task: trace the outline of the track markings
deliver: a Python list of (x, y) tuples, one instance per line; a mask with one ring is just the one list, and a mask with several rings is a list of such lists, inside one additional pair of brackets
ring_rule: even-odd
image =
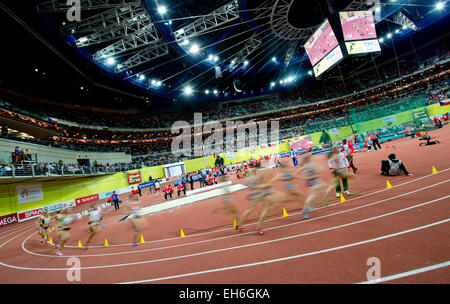
[[(174, 260), (215, 253), (228, 251), (232, 250), (278, 242), (286, 240), (319, 233), (338, 229), (370, 221), (416, 208), (420, 207), (450, 198), (450, 194), (443, 197), (406, 208), (377, 216), (341, 225), (331, 227), (314, 231), (271, 240), (230, 247), (202, 252), (179, 256), (136, 262), (95, 266), (85, 267), (79, 269), (90, 269), (107, 268), (127, 266)], [(0, 265), (13, 268), (25, 270), (64, 270), (68, 268), (32, 268), (8, 265), (0, 261)], [(29, 251), (22, 247), (26, 251), (30, 254), (47, 257), (57, 257), (53, 255), (47, 255), (34, 253)], [(73, 257), (87, 257), (92, 255), (84, 255), (79, 256), (73, 255), (68, 255), (64, 258)], [(93, 256), (97, 257), (102, 256), (115, 255), (112, 253), (107, 254), (98, 254)], [(135, 251), (131, 251), (125, 252), (115, 253), (118, 254), (135, 253)], [(151, 251), (156, 249), (148, 249), (139, 251), (142, 252)]]
[(359, 283), (357, 284), (375, 284), (389, 281), (414, 275), (430, 271), (437, 269), (444, 268), (450, 266), (450, 261), (449, 261), (442, 263), (413, 270), (389, 276), (374, 280), (367, 281)]

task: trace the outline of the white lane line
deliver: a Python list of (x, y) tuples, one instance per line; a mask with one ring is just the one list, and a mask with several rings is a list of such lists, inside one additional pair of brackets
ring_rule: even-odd
[(4, 227), (0, 229), (0, 236), (7, 234), (21, 228), (25, 226), (29, 226), (27, 225), (32, 223), (28, 222), (24, 222), (24, 225), (20, 225), (23, 223), (21, 222), (14, 224)]
[[(216, 233), (226, 231), (230, 231), (231, 228), (225, 228), (223, 229), (215, 230), (186, 236), (186, 238), (194, 237)], [(360, 196), (353, 198), (347, 199), (347, 202), (359, 199), (389, 190), (385, 188), (380, 190)], [(424, 179), (436, 174), (430, 174), (428, 175), (411, 180), (404, 183), (393, 186), (392, 188), (396, 188), (404, 185)], [(158, 240), (146, 241), (145, 244), (167, 241), (175, 240), (179, 240), (179, 237), (170, 238), (162, 239)], [(327, 206), (315, 208), (317, 210), (318, 210), (341, 204), (343, 204), (339, 202), (333, 203)], [(118, 244), (114, 245), (110, 245), (109, 247), (117, 247), (130, 246), (130, 244)], [(285, 218), (281, 216), (270, 219), (264, 221), (269, 222)], [(243, 225), (243, 227), (247, 227), (256, 224), (256, 221), (248, 224)], [(99, 245), (89, 246), (92, 248), (102, 248), (105, 246)], [(450, 170), (450, 168), (440, 170), (438, 174)], [(71, 248), (77, 248), (77, 246), (67, 245), (64, 247)], [(301, 214), (301, 210), (300, 212), (291, 213), (291, 215), (297, 215)], [(421, 190), (413, 190), (416, 192)]]
[[(322, 232), (329, 231), (373, 220), (395, 214), (437, 202), (445, 199), (450, 198), (450, 195), (406, 208), (374, 217), (336, 226), (314, 231), (281, 238), (265, 241), (218, 249), (179, 256), (176, 256), (165, 258), (120, 264), (116, 264), (82, 267), (79, 269), (94, 269), (118, 267), (135, 265), (167, 261), (198, 256), (227, 251), (260, 245), (278, 242), (303, 236), (316, 234)], [(16, 266), (10, 265), (0, 262), (0, 265), (17, 269), (28, 270), (64, 270), (70, 268), (33, 268)], [(58, 257), (49, 255), (35, 254), (36, 255), (50, 257)], [(100, 256), (113, 255), (115, 254), (100, 254), (94, 256)], [(64, 256), (64, 258), (73, 257), (84, 257), (82, 256)], [(152, 249), (143, 250), (140, 252), (147, 251), (151, 251)], [(124, 254), (123, 252), (118, 254)]]
[(449, 261), (442, 263), (413, 270), (393, 275), (385, 277), (378, 279), (368, 281), (357, 283), (358, 284), (375, 284), (388, 281), (394, 280), (405, 277), (415, 275), (421, 273), (427, 272), (433, 270), (442, 268), (450, 266), (450, 261)]
[[(239, 237), (243, 235), (249, 235), (255, 232), (247, 232), (245, 233), (236, 234), (221, 237), (188, 243), (183, 243), (169, 246), (146, 249), (129, 251), (120, 252), (114, 253), (109, 253), (86, 255), (78, 255), (60, 256), (61, 258), (66, 257), (91, 257), (106, 256), (127, 254), (136, 253), (168, 249), (179, 247), (184, 247), (190, 245), (194, 245), (227, 239), (232, 238)], [(441, 182), (428, 186), (406, 193), (396, 196), (360, 206), (318, 217), (307, 220), (285, 224), (264, 229), (267, 230), (266, 231), (283, 228), (290, 226), (306, 223), (312, 221), (317, 220), (352, 211), (364, 208), (370, 206), (375, 205), (404, 196), (412, 194), (426, 189), (431, 188), (450, 181), (450, 179), (445, 181)], [(25, 248), (25, 244), (32, 235), (31, 235), (22, 242), (22, 250), (32, 255), (42, 256), (49, 257), (54, 257), (51, 255), (46, 255), (33, 252)], [(129, 248), (130, 244), (127, 245)]]
[(347, 248), (369, 243), (393, 237), (416, 231), (424, 229), (441, 224), (448, 223), (450, 219), (446, 219), (441, 221), (436, 222), (426, 225), (383, 236), (354, 243), (352, 243), (340, 246), (313, 252), (291, 256), (275, 259), (252, 263), (239, 265), (196, 272), (182, 274), (170, 276), (151, 279), (137, 281), (123, 282), (118, 284), (128, 284), (145, 283), (166, 280), (197, 275), (216, 272), (236, 269), (255, 266), (272, 263), (295, 259), (298, 258), (315, 255), (323, 253), (335, 251)]
[(0, 239), (7, 238), (5, 237), (10, 237), (12, 235), (16, 233), (30, 228), (35, 225), (27, 225), (25, 226), (17, 227), (18, 229), (13, 230), (15, 231), (10, 231), (10, 232), (5, 234), (1, 236), (0, 235)]

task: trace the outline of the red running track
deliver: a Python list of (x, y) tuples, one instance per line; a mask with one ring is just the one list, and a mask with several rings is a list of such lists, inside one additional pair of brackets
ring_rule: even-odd
[[(207, 200), (147, 216), (149, 228), (142, 232), (146, 242), (137, 247), (131, 247), (132, 231), (127, 221), (118, 222), (126, 213), (112, 211), (104, 215), (105, 228), (93, 240), (93, 246), (86, 251), (76, 247), (79, 239), (83, 244), (88, 237), (86, 220), (82, 220), (74, 224), (70, 239), (62, 257), (56, 256), (54, 246), (40, 244), (33, 222), (15, 224), (0, 230), (0, 257), (1, 283), (68, 283), (66, 275), (72, 264), (67, 265), (68, 257), (80, 258), (81, 281), (76, 283), (156, 283), (160, 284), (249, 283), (273, 284), (286, 283), (360, 283), (368, 281), (367, 273), (372, 264), (368, 265), (368, 259), (377, 258), (380, 262), (381, 283), (450, 283), (450, 208), (450, 158), (446, 155), (450, 147), (450, 135), (447, 127), (430, 133), (441, 141), (439, 145), (419, 147), (419, 139), (405, 139), (382, 144), (383, 150), (357, 153), (354, 161), (359, 170), (356, 179), (350, 182), (350, 191), (361, 194), (347, 196), (344, 204), (333, 196), (328, 208), (317, 204), (308, 221), (300, 213), (301, 203), (295, 201), (273, 209), (264, 225), (266, 234), (262, 236), (253, 234), (257, 212), (246, 221), (244, 232), (236, 232), (233, 228), (233, 218), (213, 211), (222, 205), (220, 197)], [(388, 177), (393, 188), (386, 189), (386, 177), (379, 175), (380, 161), (395, 152), (414, 176)], [(245, 209), (247, 190), (241, 190), (233, 196), (241, 211)], [(141, 198), (144, 205), (153, 204), (162, 198), (147, 194)], [(316, 155), (315, 159), (326, 165), (325, 155)], [(107, 249), (102, 245), (106, 237), (110, 245)], [(283, 206), (288, 213), (288, 217), (281, 216)], [(179, 239), (180, 228), (187, 235)], [(324, 172), (323, 178), (330, 179), (329, 172)], [(432, 165), (439, 171), (432, 175)], [(282, 192), (281, 184), (276, 187)], [(234, 183), (243, 181), (232, 179)]]

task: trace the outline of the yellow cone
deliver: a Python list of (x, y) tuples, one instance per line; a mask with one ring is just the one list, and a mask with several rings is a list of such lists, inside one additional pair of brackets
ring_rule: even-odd
[(56, 230), (55, 229), (53, 225), (52, 227), (52, 231)]
[(82, 247), (81, 241), (79, 240), (77, 248), (78, 247)]
[(433, 174), (437, 174), (438, 172), (434, 166), (432, 168), (432, 172)]
[(286, 211), (284, 207), (283, 209), (283, 217), (288, 217), (288, 213)]
[(236, 219), (234, 219), (234, 229), (236, 229)]
[(392, 186), (389, 181), (386, 181), (387, 185), (387, 189), (391, 189), (392, 187)]
[(109, 245), (107, 240), (105, 237), (104, 247), (108, 247)]
[(145, 243), (143, 236), (142, 234), (141, 237), (140, 243)]
[(343, 195), (341, 193), (340, 197), (341, 203), (347, 202), (346, 201)]
[(52, 238), (50, 237), (49, 243), (52, 244), (53, 244)]
[(181, 228), (180, 238), (184, 238), (185, 236), (185, 235), (182, 229)]

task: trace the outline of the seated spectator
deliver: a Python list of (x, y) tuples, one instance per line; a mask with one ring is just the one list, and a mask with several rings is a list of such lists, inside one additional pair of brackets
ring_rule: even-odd
[(381, 175), (386, 176), (397, 176), (402, 174), (403, 173), (409, 176), (413, 175), (409, 173), (405, 167), (402, 161), (397, 159), (395, 154), (391, 154), (388, 156), (388, 160), (382, 160), (381, 163), (382, 163), (381, 168)]

